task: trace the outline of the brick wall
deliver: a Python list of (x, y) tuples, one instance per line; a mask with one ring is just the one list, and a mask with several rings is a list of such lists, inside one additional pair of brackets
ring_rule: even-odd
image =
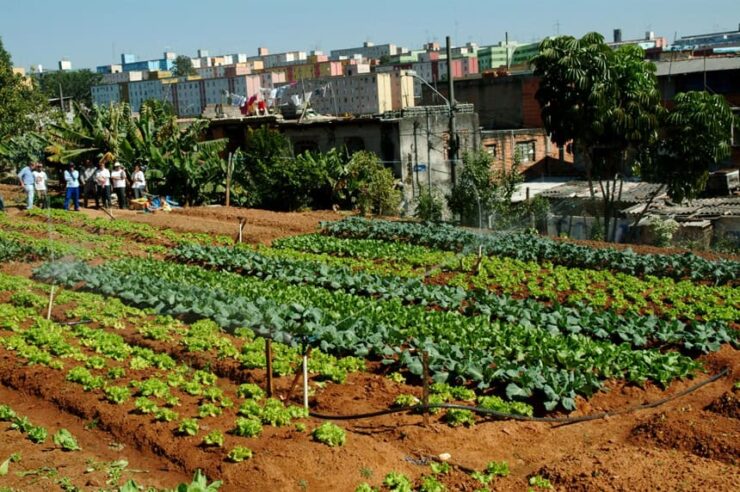
[[(535, 178), (541, 176), (556, 175), (560, 176), (565, 175), (578, 174), (573, 167), (573, 154), (564, 151), (564, 165), (559, 164), (559, 148), (551, 142), (542, 128), (530, 128), (532, 129), (514, 130), (485, 131), (481, 132), (481, 148), (491, 155), (493, 164), (498, 170), (503, 166), (508, 172), (514, 163), (514, 155), (518, 147), (523, 155), (520, 166), (520, 172), (525, 174), (529, 177)], [(526, 152), (533, 147), (533, 153)]]
[(538, 128), (543, 126), (539, 104), (535, 97), (536, 92), (539, 87), (539, 78), (531, 77), (522, 80), (522, 123), (525, 128)]

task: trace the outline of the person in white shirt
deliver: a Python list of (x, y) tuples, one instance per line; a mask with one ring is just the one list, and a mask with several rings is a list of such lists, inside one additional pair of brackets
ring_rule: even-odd
[(113, 189), (116, 194), (118, 203), (120, 209), (124, 209), (126, 206), (126, 187), (127, 175), (120, 162), (116, 162), (114, 165), (114, 170), (111, 174), (111, 178)]
[(34, 185), (35, 193), (39, 200), (41, 204), (41, 208), (48, 208), (47, 184), (48, 176), (46, 172), (44, 171), (43, 167), (40, 163), (37, 168), (33, 171), (34, 179)]
[(144, 173), (141, 169), (141, 166), (137, 164), (134, 169), (133, 178), (133, 182), (132, 186), (134, 197), (135, 199), (142, 198), (146, 185), (145, 177)]
[(66, 194), (64, 204), (64, 210), (69, 210), (70, 201), (73, 201), (75, 211), (79, 211), (79, 171), (76, 170), (74, 163), (70, 163), (68, 169), (64, 171), (64, 177), (66, 184)]
[(110, 208), (111, 204), (111, 173), (105, 166), (105, 160), (101, 160), (99, 164), (97, 173), (95, 175), (95, 179), (97, 188), (96, 201), (96, 208), (100, 208), (101, 200), (103, 208)]

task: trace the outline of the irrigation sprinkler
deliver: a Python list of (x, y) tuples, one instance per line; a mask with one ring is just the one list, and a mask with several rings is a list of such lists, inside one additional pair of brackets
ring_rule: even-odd
[(265, 345), (266, 369), (266, 386), (265, 390), (268, 397), (272, 397), (273, 393), (273, 376), (272, 353), (272, 346), (271, 348), (272, 340), (267, 337)]

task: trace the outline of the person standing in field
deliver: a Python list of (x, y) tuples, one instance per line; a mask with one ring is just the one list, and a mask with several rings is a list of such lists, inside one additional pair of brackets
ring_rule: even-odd
[(120, 162), (116, 162), (114, 165), (114, 170), (111, 174), (112, 185), (117, 197), (119, 208), (122, 209), (126, 208), (126, 187), (127, 175)]
[(144, 172), (141, 170), (141, 166), (137, 163), (134, 168), (132, 190), (133, 188), (134, 199), (143, 198), (143, 193), (146, 188), (146, 184)]
[(40, 163), (33, 172), (34, 178), (34, 186), (35, 194), (37, 195), (42, 208), (47, 208), (48, 206), (47, 184), (48, 176), (46, 172), (44, 171), (43, 167)]
[(72, 201), (74, 206), (74, 211), (79, 211), (79, 171), (76, 170), (74, 163), (70, 163), (68, 169), (64, 171), (64, 177), (66, 185), (66, 192), (64, 204), (64, 210), (69, 210), (70, 201)]
[(83, 205), (86, 209), (88, 206), (88, 200), (92, 198), (96, 199), (96, 189), (95, 174), (98, 172), (96, 167), (89, 158), (85, 163), (85, 167), (80, 178), (82, 187), (83, 199)]
[(33, 208), (34, 196), (35, 189), (34, 186), (34, 179), (33, 170), (37, 167), (35, 162), (22, 168), (18, 175), (20, 186), (25, 190), (27, 197), (27, 205), (26, 209), (29, 210)]
[(98, 169), (95, 175), (95, 179), (97, 188), (96, 201), (96, 208), (100, 208), (101, 202), (104, 208), (110, 208), (111, 204), (111, 173), (105, 166), (105, 160), (101, 160), (98, 166)]

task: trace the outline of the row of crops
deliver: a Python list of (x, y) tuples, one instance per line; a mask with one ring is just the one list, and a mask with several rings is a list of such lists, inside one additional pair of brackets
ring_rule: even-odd
[(481, 234), (446, 225), (430, 226), (416, 223), (369, 220), (361, 218), (350, 218), (342, 221), (323, 224), (325, 232), (336, 237), (401, 241), (450, 251), (468, 251), (481, 249), (488, 255), (504, 256), (527, 261), (549, 261), (556, 264), (581, 268), (606, 269), (627, 273), (631, 275), (652, 275), (676, 278), (688, 278), (695, 281), (710, 281), (718, 284), (734, 282), (740, 273), (740, 262), (724, 260), (711, 261), (689, 253), (669, 255), (653, 254), (637, 254), (630, 250), (621, 250), (609, 248), (594, 248), (567, 242), (561, 242), (537, 235), (501, 233)]

